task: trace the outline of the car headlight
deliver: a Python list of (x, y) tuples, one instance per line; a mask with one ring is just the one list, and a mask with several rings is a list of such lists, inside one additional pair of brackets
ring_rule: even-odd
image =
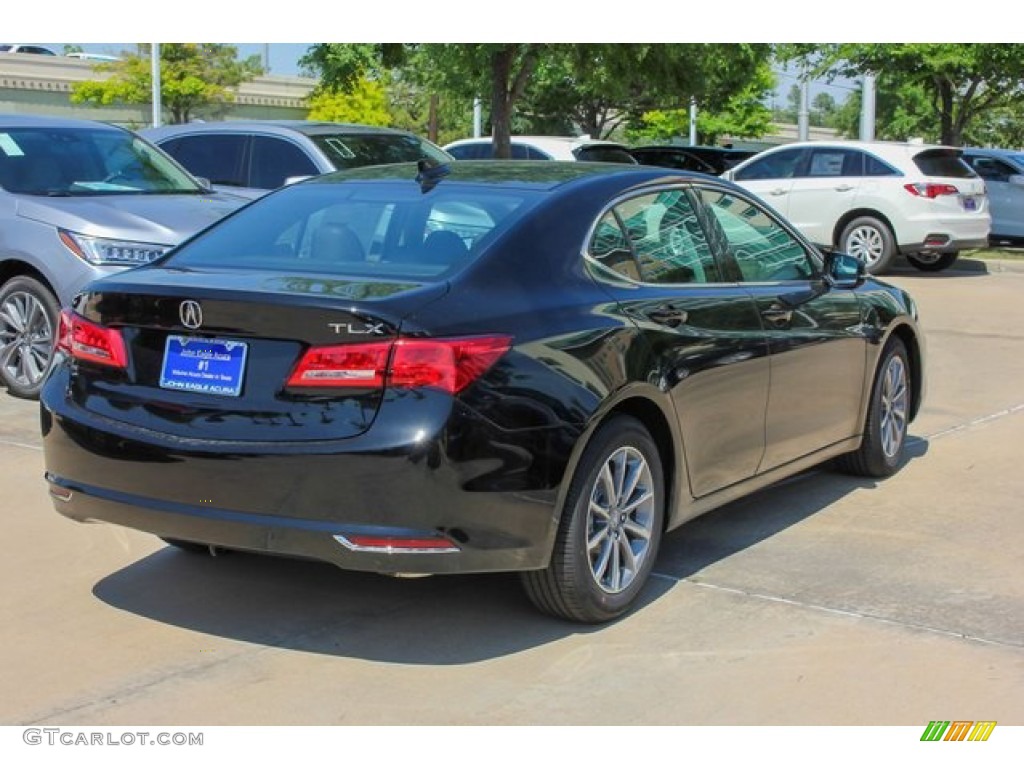
[(93, 237), (60, 229), (58, 233), (61, 240), (75, 255), (94, 265), (138, 266), (149, 263), (165, 253), (171, 246), (167, 245)]

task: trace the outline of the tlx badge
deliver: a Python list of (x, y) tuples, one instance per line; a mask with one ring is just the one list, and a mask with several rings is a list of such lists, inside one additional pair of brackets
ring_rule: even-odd
[(346, 333), (352, 335), (365, 335), (370, 334), (385, 335), (384, 327), (384, 323), (363, 323), (362, 327), (349, 323), (328, 323), (328, 327), (338, 334)]

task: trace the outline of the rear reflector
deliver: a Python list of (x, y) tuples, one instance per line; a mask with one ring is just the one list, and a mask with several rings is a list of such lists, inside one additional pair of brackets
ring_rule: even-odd
[(105, 327), (87, 320), (72, 311), (66, 309), (61, 312), (59, 327), (57, 348), (76, 360), (86, 361), (117, 368), (127, 368), (127, 354), (123, 337), (118, 330)]
[(335, 540), (350, 550), (365, 552), (375, 552), (387, 554), (398, 553), (450, 553), (459, 551), (458, 547), (450, 540), (442, 536), (419, 536), (411, 537), (356, 535), (334, 535)]
[(959, 191), (957, 187), (951, 184), (925, 183), (917, 183), (915, 184), (907, 184), (903, 187), (914, 196), (923, 197), (934, 199), (940, 196), (953, 195), (958, 195)]
[(488, 336), (450, 339), (417, 339), (403, 338), (396, 341), (319, 347), (310, 348), (299, 361), (287, 382), (288, 387), (404, 388), (433, 387), (452, 394), (460, 392), (487, 371), (511, 346), (511, 336)]

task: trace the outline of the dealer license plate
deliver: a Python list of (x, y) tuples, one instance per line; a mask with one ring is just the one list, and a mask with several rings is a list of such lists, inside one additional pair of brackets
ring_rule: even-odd
[(247, 352), (247, 343), (221, 339), (204, 339), (172, 335), (167, 338), (159, 385), (161, 388), (237, 397), (240, 393), (244, 377)]

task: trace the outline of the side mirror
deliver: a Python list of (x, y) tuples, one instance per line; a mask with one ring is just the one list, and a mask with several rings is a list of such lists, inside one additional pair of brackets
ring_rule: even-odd
[(824, 272), (826, 280), (832, 288), (850, 290), (856, 288), (865, 282), (867, 274), (866, 266), (859, 258), (832, 250), (825, 250), (824, 255)]
[(1024, 174), (1012, 174), (1007, 179), (1008, 183), (1015, 186), (1024, 186)]

